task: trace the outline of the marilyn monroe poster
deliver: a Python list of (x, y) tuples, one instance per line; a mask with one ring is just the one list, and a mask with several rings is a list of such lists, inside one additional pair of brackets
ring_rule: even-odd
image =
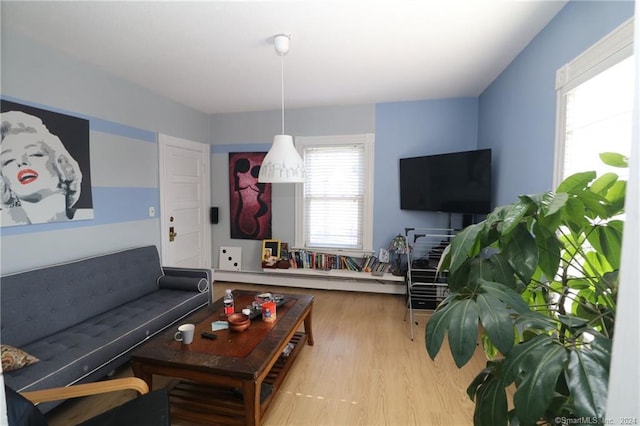
[(0, 172), (1, 222), (2, 227), (21, 225), (88, 219), (93, 219), (93, 211), (90, 174), (89, 139), (89, 124), (88, 120), (2, 100), (0, 104), (1, 108)]

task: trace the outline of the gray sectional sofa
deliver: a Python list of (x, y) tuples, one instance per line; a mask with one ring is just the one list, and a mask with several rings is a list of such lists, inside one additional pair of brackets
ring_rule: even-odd
[[(0, 277), (1, 303), (0, 342), (18, 348), (40, 360), (32, 364), (3, 374), (6, 385), (19, 392), (28, 391), (99, 380), (116, 368), (128, 362), (132, 350), (159, 332), (174, 324), (187, 315), (210, 303), (212, 279), (210, 269), (162, 268), (156, 246), (146, 246), (93, 257), (6, 276)], [(39, 408), (45, 413), (60, 402), (43, 404)]]

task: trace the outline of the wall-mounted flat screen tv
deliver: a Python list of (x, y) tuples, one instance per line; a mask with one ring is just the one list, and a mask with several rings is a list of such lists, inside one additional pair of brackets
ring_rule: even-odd
[(401, 158), (399, 163), (400, 181), (400, 207), (404, 210), (416, 210), (471, 214), (485, 214), (491, 212), (491, 170), (492, 160), (491, 149), (477, 150), (408, 158)]

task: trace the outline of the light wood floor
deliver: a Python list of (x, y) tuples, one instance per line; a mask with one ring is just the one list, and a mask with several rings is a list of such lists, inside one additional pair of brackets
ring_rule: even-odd
[[(214, 298), (222, 297), (225, 287), (233, 288), (288, 293), (308, 293), (316, 296), (313, 311), (313, 329), (315, 345), (304, 347), (263, 420), (263, 425), (462, 425), (472, 425), (473, 404), (466, 395), (467, 386), (484, 365), (484, 356), (479, 348), (470, 364), (459, 370), (452, 361), (446, 341), (436, 360), (432, 362), (425, 349), (424, 332), (427, 315), (417, 316), (418, 325), (414, 327), (415, 341), (409, 339), (409, 322), (404, 320), (405, 312), (404, 296), (394, 295), (257, 286), (243, 284), (215, 282), (214, 287)], [(120, 392), (114, 395), (90, 397), (65, 403), (48, 416), (51, 426), (75, 424), (135, 396), (132, 392)], [(128, 376), (132, 374), (130, 368), (123, 368), (115, 376)], [(174, 425), (187, 426), (191, 424), (175, 421)], [(161, 380), (154, 380), (154, 386), (162, 386)]]

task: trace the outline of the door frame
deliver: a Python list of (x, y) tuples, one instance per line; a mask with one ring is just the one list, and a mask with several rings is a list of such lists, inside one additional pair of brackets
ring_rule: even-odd
[(168, 196), (166, 192), (167, 184), (164, 173), (165, 167), (167, 160), (167, 146), (173, 146), (179, 148), (201, 151), (202, 157), (203, 174), (201, 206), (203, 218), (202, 225), (202, 230), (204, 237), (203, 248), (205, 252), (203, 256), (205, 260), (204, 268), (212, 269), (211, 236), (211, 229), (209, 222), (209, 212), (211, 195), (210, 164), (210, 145), (159, 133), (158, 136), (159, 158), (159, 179), (160, 201), (160, 213), (159, 211), (160, 222), (161, 260), (163, 265), (167, 265), (168, 242), (169, 227), (167, 200)]

